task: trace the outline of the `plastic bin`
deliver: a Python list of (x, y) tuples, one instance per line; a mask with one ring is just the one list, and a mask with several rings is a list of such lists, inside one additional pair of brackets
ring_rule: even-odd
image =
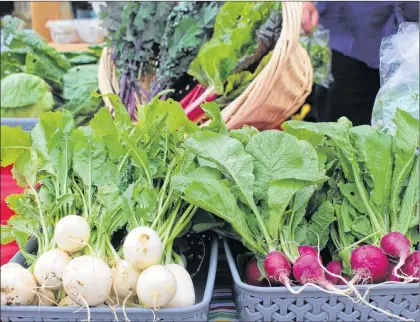
[(1, 125), (6, 125), (12, 127), (14, 127), (21, 126), (24, 131), (31, 131), (39, 121), (39, 118), (3, 118), (2, 116), (1, 121)]
[[(213, 291), (217, 267), (218, 247), (218, 242), (217, 238), (212, 238), (210, 257), (208, 261), (208, 270), (202, 268), (193, 280), (195, 287), (197, 305), (186, 308), (163, 308), (154, 312), (155, 318), (151, 309), (126, 308), (125, 311), (129, 320), (133, 322), (138, 321), (208, 321), (208, 317), (209, 307)], [(5, 306), (1, 306), (0, 320), (3, 322), (22, 321), (53, 321), (57, 322), (70, 321), (86, 321), (87, 317), (87, 308), (69, 307)], [(109, 308), (105, 307), (90, 307), (91, 321), (114, 321), (115, 317)], [(23, 264), (25, 260), (19, 251), (10, 261)], [(115, 313), (120, 321), (125, 321), (125, 317), (121, 308), (117, 308)], [(36, 241), (29, 241), (27, 251), (34, 251), (36, 247)]]
[(104, 29), (101, 25), (101, 20), (95, 18), (93, 19), (84, 19), (62, 20), (52, 20), (48, 21), (46, 25), (50, 30), (52, 39), (54, 43), (59, 44), (74, 43), (81, 42), (91, 44), (98, 44), (103, 42), (105, 33)]
[[(242, 280), (228, 243), (225, 238), (224, 246), (228, 262), (233, 278), (233, 289), (236, 306), (240, 321), (382, 321), (395, 321), (383, 314), (363, 305), (353, 303), (348, 297), (336, 296), (309, 287), (299, 295), (292, 294), (284, 287), (257, 287), (246, 284)], [(369, 302), (393, 313), (414, 321), (419, 321), (419, 283), (414, 284), (382, 285), (369, 291)], [(369, 285), (359, 285), (358, 289), (362, 294)], [(343, 285), (338, 288), (345, 288)]]

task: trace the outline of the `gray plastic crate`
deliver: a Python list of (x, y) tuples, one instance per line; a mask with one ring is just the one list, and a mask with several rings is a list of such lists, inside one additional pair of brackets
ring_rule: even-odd
[[(299, 295), (292, 294), (284, 287), (259, 287), (248, 285), (242, 281), (227, 240), (224, 238), (224, 246), (228, 262), (234, 281), (233, 291), (240, 321), (382, 321), (399, 321), (395, 319), (391, 319), (385, 315), (366, 306), (353, 303), (349, 298), (341, 296), (335, 296), (321, 291), (315, 288), (309, 287)], [(382, 285), (371, 290), (368, 297), (369, 302), (396, 315), (419, 322), (419, 283), (414, 284)], [(358, 289), (362, 294), (369, 285), (359, 285)], [(337, 288), (345, 288), (343, 285)]]
[(1, 125), (8, 125), (6, 126), (14, 127), (21, 126), (23, 130), (28, 132), (32, 130), (35, 125), (39, 122), (39, 118), (3, 118), (2, 116), (1, 121)]
[[(163, 308), (155, 311), (155, 319), (151, 309), (126, 308), (125, 311), (129, 320), (133, 322), (138, 321), (208, 321), (208, 317), (209, 307), (212, 296), (217, 268), (218, 248), (218, 239), (213, 237), (209, 261), (208, 274), (203, 273), (200, 279), (198, 275), (193, 280), (195, 288), (197, 305), (186, 308)], [(60, 322), (78, 322), (87, 320), (87, 312), (86, 308), (80, 309), (76, 307), (57, 307), (17, 306), (1, 306), (0, 320), (3, 322), (27, 321)], [(115, 316), (108, 307), (92, 307), (90, 310), (92, 322), (97, 321), (116, 321)], [(24, 263), (25, 259), (19, 252), (12, 258), (11, 262)], [(119, 321), (126, 321), (123, 312), (120, 308), (115, 311)], [(36, 243), (30, 241), (27, 248), (28, 251), (32, 251), (36, 248)]]

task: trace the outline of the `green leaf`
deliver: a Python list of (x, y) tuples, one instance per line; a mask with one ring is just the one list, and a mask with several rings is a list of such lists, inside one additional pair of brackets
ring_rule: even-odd
[(14, 128), (6, 126), (1, 126), (1, 166), (6, 167), (16, 162), (16, 161), (21, 154), (31, 148), (31, 141), (29, 133), (22, 130), (20, 126)]
[(21, 73), (25, 71), (25, 63), (26, 51), (21, 49), (17, 49), (13, 50), (3, 51), (2, 50), (0, 58), (0, 80), (7, 76), (11, 74), (17, 73)]
[(201, 107), (205, 112), (211, 120), (209, 125), (205, 128), (225, 135), (226, 134), (228, 133), (226, 124), (225, 123), (222, 115), (220, 109), (216, 103), (212, 102), (209, 102), (202, 104)]
[(405, 189), (401, 204), (400, 210), (397, 221), (392, 231), (397, 231), (406, 234), (410, 228), (418, 227), (419, 221), (419, 160), (417, 155), (415, 159), (407, 186)]
[(232, 138), (236, 139), (239, 141), (246, 147), (249, 142), (253, 136), (259, 132), (255, 127), (244, 125), (241, 129), (233, 130), (230, 131), (229, 134)]
[(394, 137), (392, 151), (394, 155), (394, 170), (392, 178), (390, 205), (391, 212), (393, 216), (394, 220), (396, 220), (397, 214), (400, 208), (401, 196), (401, 192), (404, 184), (411, 171), (414, 160), (416, 150), (419, 145), (419, 122), (407, 112), (397, 109), (394, 118), (394, 122), (396, 125), (396, 132)]
[(319, 249), (323, 249), (326, 245), (328, 241), (329, 237), (329, 225), (335, 220), (334, 211), (334, 207), (329, 201), (325, 201), (319, 208), (316, 213), (312, 215), (308, 223), (308, 241), (309, 245), (317, 246), (319, 241)]
[(169, 51), (168, 49), (169, 55), (175, 58), (178, 52), (180, 52), (184, 48), (192, 48), (197, 47), (201, 44), (201, 40), (199, 36), (202, 34), (202, 28), (198, 24), (193, 18), (186, 17), (185, 19), (181, 20), (179, 24), (175, 28), (174, 34), (168, 43)]
[(12, 171), (12, 173), (17, 182), (18, 185), (26, 188), (27, 186), (34, 187), (38, 180), (38, 171), (41, 166), (41, 161), (35, 152), (31, 150), (27, 150), (19, 155), (14, 164)]
[(1, 225), (0, 228), (0, 239), (1, 237), (0, 244), (2, 245), (6, 245), (14, 241), (15, 241), (15, 237), (13, 233), (13, 231), (11, 227), (7, 225)]
[(28, 51), (26, 57), (26, 73), (36, 75), (40, 77), (50, 83), (54, 88), (61, 89), (62, 87), (62, 78), (65, 70), (58, 66), (56, 62), (45, 54), (39, 51)]
[(175, 176), (173, 179), (173, 184), (177, 186), (183, 193), (183, 199), (190, 203), (199, 207), (217, 216), (230, 223), (233, 227), (249, 245), (255, 245), (255, 241), (249, 229), (245, 215), (238, 206), (236, 199), (227, 186), (221, 182), (213, 179), (204, 179), (192, 178), (181, 176)]
[(254, 185), (254, 192), (256, 200), (259, 200), (267, 198), (268, 189), (271, 181), (274, 179), (297, 179), (319, 184), (327, 179), (323, 174), (319, 172), (319, 165), (316, 153), (311, 145), (304, 145), (294, 137), (286, 133), (279, 131), (264, 131), (253, 136), (246, 148), (246, 152), (252, 156), (254, 165), (255, 182)]
[(364, 168), (368, 170), (369, 176), (372, 178), (374, 186), (370, 193), (371, 200), (375, 203), (379, 210), (384, 213), (388, 211), (391, 188), (391, 183), (393, 163), (392, 146), (392, 138), (389, 134), (382, 133), (369, 126), (359, 126), (352, 128), (349, 132), (350, 138), (355, 148), (358, 157), (364, 164)]
[(254, 173), (253, 175), (254, 166), (251, 157), (245, 152), (241, 143), (233, 138), (217, 133), (204, 130), (205, 131), (195, 133), (186, 139), (185, 144), (186, 149), (192, 152), (198, 157), (214, 163), (220, 171), (236, 185), (251, 209), (254, 204), (253, 195)]
[[(1, 91), (3, 95), (1, 95), (1, 108), (11, 108), (15, 109), (35, 104), (50, 92), (50, 87), (43, 79), (37, 76), (23, 73), (18, 73), (16, 74), (12, 74), (1, 80)], [(51, 105), (49, 109), (53, 106)]]

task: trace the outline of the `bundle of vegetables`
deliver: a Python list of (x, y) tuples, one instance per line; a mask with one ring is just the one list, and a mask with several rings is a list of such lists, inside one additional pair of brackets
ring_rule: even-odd
[[(1, 166), (13, 165), (13, 174), (19, 185), (27, 188), (23, 194), (9, 196), (6, 201), (16, 214), (2, 228), (2, 244), (16, 240), (30, 267), (26, 269), (13, 263), (2, 266), (1, 283), (2, 305), (31, 305), (38, 295), (40, 304), (97, 306), (112, 300), (127, 305), (149, 307), (183, 307), (195, 304), (194, 287), (189, 273), (185, 270), (181, 255), (174, 250), (174, 240), (187, 232), (198, 206), (183, 200), (173, 181), (174, 176), (191, 172), (197, 165), (192, 155), (183, 148), (184, 135), (200, 131), (197, 125), (188, 120), (181, 106), (172, 100), (162, 101), (155, 98), (141, 110), (138, 125), (132, 125), (129, 114), (116, 95), (107, 96), (114, 103), (115, 119), (103, 107), (85, 127), (75, 128), (74, 120), (68, 111), (45, 113), (30, 134), (19, 129), (1, 126)], [(28, 254), (25, 247), (31, 235), (38, 243), (37, 254)], [(112, 238), (122, 229), (126, 231), (123, 245), (117, 250)], [(216, 129), (220, 115), (214, 106), (209, 106), (210, 117), (217, 119), (211, 127)]]
[(269, 60), (271, 51), (279, 38), (282, 26), (281, 7), (281, 2), (226, 2), (217, 15), (212, 38), (201, 46), (197, 56), (190, 65), (188, 73), (207, 89), (184, 105), (186, 112), (190, 119), (196, 119), (201, 117), (203, 113), (199, 106), (211, 96), (219, 96), (217, 103), (221, 106), (225, 106), (242, 92), (259, 73)]
[[(308, 140), (326, 162), (329, 180), (317, 198), (330, 201), (334, 208), (337, 220), (331, 228), (331, 237), (332, 243), (337, 252), (332, 255), (342, 261), (331, 264), (338, 276), (342, 273), (348, 276), (353, 276), (352, 283), (367, 280), (374, 283), (380, 283), (387, 279), (392, 280), (419, 281), (419, 252), (414, 250), (419, 241), (419, 214), (418, 210), (419, 196), (419, 164), (417, 151), (419, 142), (419, 122), (408, 113), (398, 108), (394, 118), (397, 129), (394, 137), (368, 126), (353, 127), (347, 119), (342, 118), (336, 123), (324, 123), (314, 124), (296, 121), (287, 122), (283, 127), (286, 132), (300, 139)], [(387, 255), (398, 262), (396, 266), (388, 263)]]
[(7, 16), (2, 19), (2, 32), (8, 49), (1, 52), (1, 117), (39, 117), (44, 113), (54, 109), (69, 110), (75, 118), (77, 124), (84, 124), (99, 108), (102, 101), (98, 98), (89, 95), (98, 89), (97, 73), (98, 49), (96, 45), (90, 52), (78, 52), (61, 54), (47, 44), (45, 40), (36, 34), (23, 30), (23, 22), (17, 18)]
[(215, 17), (221, 5), (219, 2), (130, 2), (126, 3), (108, 2), (102, 9), (103, 24), (112, 39), (110, 45), (113, 49), (113, 59), (119, 72), (120, 88), (120, 97), (130, 113), (131, 118), (135, 120), (137, 114), (136, 107), (136, 97), (142, 103), (146, 103), (160, 91), (165, 89), (174, 88), (177, 95), (181, 94), (192, 80), (186, 73), (189, 65), (196, 55), (201, 44), (211, 37)]

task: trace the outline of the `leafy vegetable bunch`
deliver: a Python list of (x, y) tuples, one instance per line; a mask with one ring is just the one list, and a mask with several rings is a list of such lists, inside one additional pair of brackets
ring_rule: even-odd
[(17, 18), (7, 16), (2, 19), (2, 32), (8, 49), (1, 52), (1, 89), (2, 93), (1, 102), (1, 117), (38, 117), (44, 113), (53, 109), (64, 109), (70, 111), (75, 118), (77, 124), (83, 124), (99, 107), (101, 99), (90, 96), (90, 92), (98, 90), (97, 72), (98, 46), (93, 47), (92, 51), (84, 52), (60, 53), (50, 46), (44, 39), (32, 32), (24, 31), (23, 22)]
[(331, 245), (334, 257), (342, 260), (344, 273), (350, 275), (350, 254), (362, 242), (378, 246), (382, 237), (390, 232), (398, 232), (405, 236), (413, 247), (419, 243), (418, 223), (419, 219), (418, 205), (419, 201), (419, 165), (417, 149), (419, 144), (419, 122), (405, 111), (398, 109), (394, 119), (397, 128), (394, 136), (381, 132), (370, 126), (353, 126), (346, 118), (339, 119), (337, 123), (308, 123), (296, 121), (286, 122), (283, 127), (286, 132), (300, 139), (310, 142), (326, 165), (329, 180), (317, 195), (317, 200), (325, 200), (332, 203), (337, 220), (331, 227)]
[(147, 102), (160, 91), (168, 88), (183, 89), (192, 80), (187, 77), (186, 72), (190, 63), (196, 55), (200, 46), (211, 36), (215, 17), (220, 7), (220, 3), (212, 2), (137, 2), (121, 3), (109, 2), (102, 10), (103, 25), (108, 31), (111, 38), (111, 45), (113, 49), (113, 58), (119, 70), (120, 84), (120, 98), (127, 108), (132, 118), (136, 117), (135, 95), (143, 102)]

